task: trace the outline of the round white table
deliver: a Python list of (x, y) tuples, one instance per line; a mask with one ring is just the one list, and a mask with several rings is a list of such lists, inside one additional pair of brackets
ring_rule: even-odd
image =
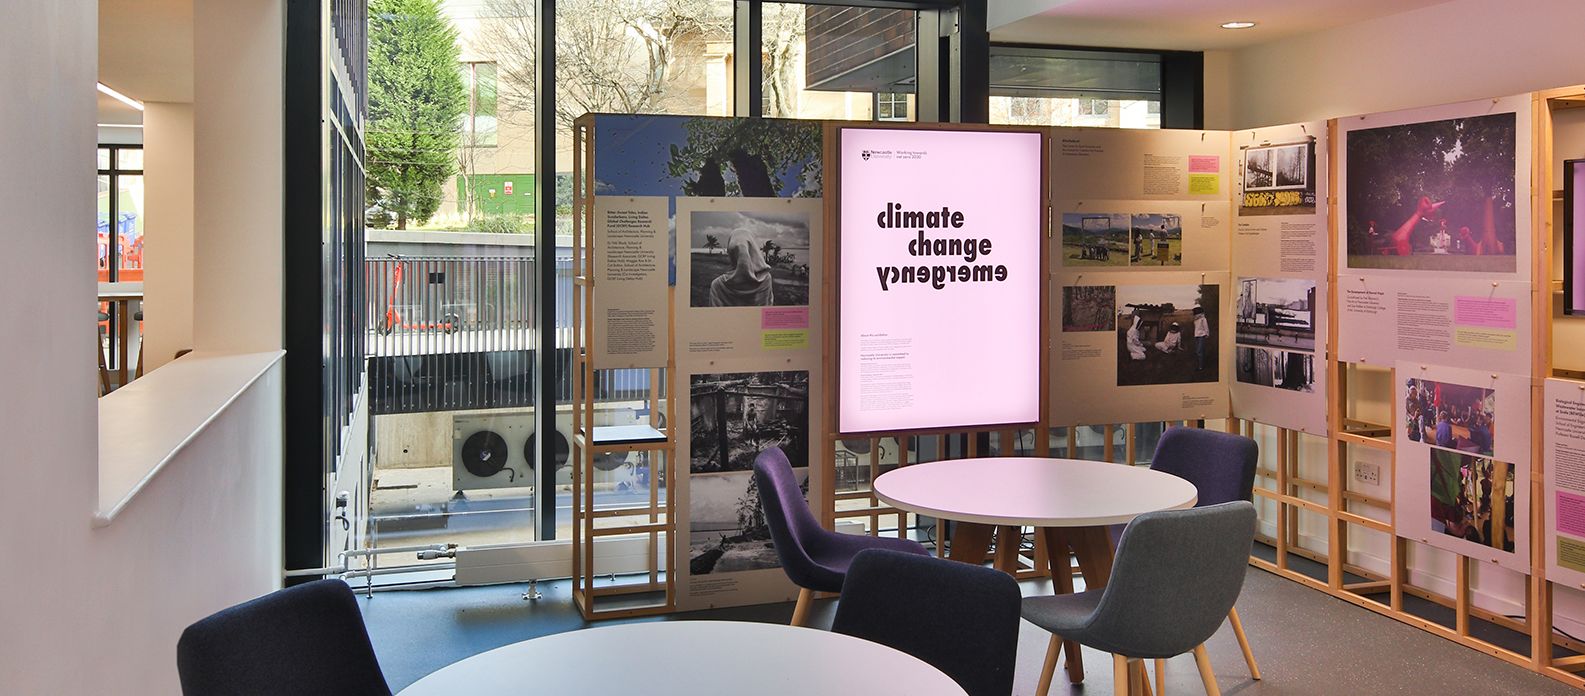
[[(880, 501), (902, 510), (956, 522), (950, 545), (950, 559), (978, 564), (984, 562), (994, 535), (996, 546), (995, 567), (1015, 574), (1023, 527), (1036, 527), (1037, 546), (1044, 553), (1057, 593), (1071, 593), (1074, 588), (1068, 556), (1076, 557), (1088, 591), (1104, 587), (1111, 572), (1113, 550), (1107, 527), (1125, 523), (1146, 512), (1193, 507), (1198, 500), (1195, 485), (1171, 474), (1115, 463), (1039, 457), (986, 457), (930, 462), (897, 468), (874, 479), (873, 492)], [(1076, 684), (1084, 679), (1078, 643), (1053, 641), (1046, 659), (1055, 663), (1059, 645), (1067, 651), (1069, 680)], [(1042, 683), (1036, 693), (1044, 693), (1047, 684)]]
[(949, 520), (997, 526), (1086, 527), (1122, 524), (1145, 512), (1193, 507), (1198, 497), (1194, 484), (1176, 476), (1139, 467), (1085, 460), (1032, 457), (988, 457), (930, 462), (906, 466), (884, 473), (874, 481), (873, 490), (880, 500), (900, 509)]
[(697, 696), (753, 693), (764, 696), (850, 693), (931, 696), (964, 696), (964, 690), (945, 674), (921, 660), (887, 646), (828, 631), (775, 624), (716, 621), (667, 621), (605, 626), (567, 632), (512, 644), (464, 659), (430, 674), (400, 692), (400, 696), (520, 694), (576, 694), (626, 696)]

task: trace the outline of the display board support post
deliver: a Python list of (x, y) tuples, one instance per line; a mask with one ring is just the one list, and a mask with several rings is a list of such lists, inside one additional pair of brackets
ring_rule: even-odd
[[(667, 386), (675, 373), (675, 347), (669, 344), (664, 368), (647, 368), (649, 387), (646, 399), (648, 432), (644, 435), (603, 433), (595, 418), (598, 363), (593, 349), (597, 283), (597, 262), (594, 202), (594, 116), (585, 114), (574, 123), (573, 218), (572, 261), (573, 287), (571, 349), (573, 357), (571, 463), (573, 467), (572, 490), (573, 601), (586, 620), (642, 616), (674, 612), (677, 607), (676, 554), (667, 550), (676, 540), (675, 490), (675, 390)], [(642, 503), (595, 508), (596, 458), (637, 453), (649, 464), (648, 494)], [(605, 544), (627, 542), (641, 539), (648, 565), (641, 581), (597, 586), (597, 558)], [(667, 336), (675, 335), (675, 290), (667, 288)], [(602, 607), (601, 598), (620, 598), (615, 608)]]

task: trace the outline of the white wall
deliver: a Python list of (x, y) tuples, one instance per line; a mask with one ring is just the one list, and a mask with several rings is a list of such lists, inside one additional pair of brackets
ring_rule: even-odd
[(148, 102), (145, 106), (145, 213), (147, 217), (145, 244), (144, 357), (145, 371), (151, 371), (171, 360), (177, 350), (193, 348), (194, 202), (194, 152), (193, 105), (185, 103)]
[(1585, 41), (1580, 40), (1580, 27), (1585, 25), (1585, 2), (1574, 0), (1455, 0), (1441, 4), (1239, 50), (1232, 55), (1233, 128), (1249, 128), (1510, 95), (1585, 82)]
[(0, 592), (0, 694), (177, 694), (173, 646), (180, 628), (209, 612), (269, 590), (280, 581), (280, 378), (277, 372), (263, 378), (150, 482), (109, 527), (91, 526), (97, 499), (97, 432), (93, 343), (96, 328), (88, 313), (95, 300), (93, 220), (97, 11), (94, 1), (0, 2), (0, 95), (0, 162), (25, 162), (28, 166), (0, 168), (0, 210), (6, 211), (0, 269), (0, 341), (0, 532), (9, 547)]
[(1203, 52), (1203, 79), (1202, 88), (1204, 128), (1210, 130), (1232, 130), (1233, 115), (1232, 111), (1234, 86), (1231, 81), (1232, 53), (1223, 49)]
[(284, 5), (281, 0), (211, 0), (194, 3), (195, 68), (194, 75), (194, 347), (201, 350), (250, 352), (282, 348), (282, 266), (283, 192), (282, 171)]

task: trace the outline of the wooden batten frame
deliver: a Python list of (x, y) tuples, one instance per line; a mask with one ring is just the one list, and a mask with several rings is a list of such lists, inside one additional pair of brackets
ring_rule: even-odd
[[(1332, 251), (1329, 266), (1331, 316), (1328, 355), (1331, 401), (1329, 405), (1328, 482), (1309, 481), (1298, 475), (1297, 433), (1278, 431), (1280, 461), (1275, 469), (1264, 468), (1257, 474), (1275, 480), (1277, 490), (1257, 488), (1256, 495), (1277, 502), (1279, 535), (1262, 539), (1278, 548), (1276, 564), (1252, 557), (1251, 564), (1380, 614), (1578, 688), (1585, 688), (1585, 657), (1553, 658), (1554, 646), (1585, 653), (1585, 642), (1554, 633), (1553, 624), (1553, 585), (1545, 575), (1546, 529), (1543, 500), (1545, 475), (1544, 380), (1556, 373), (1552, 364), (1552, 227), (1553, 183), (1552, 114), (1561, 102), (1577, 109), (1585, 99), (1585, 85), (1533, 94), (1531, 114), (1533, 125), (1531, 182), (1532, 288), (1531, 460), (1530, 473), (1531, 517), (1529, 521), (1531, 556), (1524, 616), (1518, 619), (1475, 606), (1472, 596), (1472, 569), (1481, 562), (1456, 553), (1454, 596), (1448, 597), (1409, 583), (1409, 559), (1421, 542), (1396, 535), (1394, 526), (1350, 510), (1350, 502), (1395, 512), (1393, 501), (1348, 491), (1350, 446), (1392, 452), (1399, 415), (1395, 407), (1391, 423), (1379, 424), (1356, 418), (1349, 411), (1349, 376), (1359, 367), (1339, 360), (1337, 349), (1339, 250), (1335, 248), (1338, 232), (1337, 166), (1329, 172), (1334, 194), (1328, 202)], [(1392, 535), (1390, 570), (1386, 576), (1348, 561), (1348, 537), (1350, 525)], [(1285, 529), (1300, 510), (1327, 516), (1328, 550), (1324, 555), (1293, 545)], [(1472, 635), (1472, 620), (1484, 621), (1530, 637), (1528, 656), (1494, 645)], [(1454, 610), (1455, 620), (1451, 629), (1405, 610), (1406, 595)], [(1327, 565), (1327, 580), (1323, 582), (1287, 567), (1289, 554)], [(1324, 509), (1294, 496), (1298, 487), (1329, 494)], [(1332, 161), (1336, 163), (1339, 146), (1337, 120), (1328, 123)], [(1363, 581), (1346, 582), (1345, 575), (1360, 576)], [(1371, 597), (1387, 593), (1386, 603)], [(1396, 385), (1395, 373), (1386, 383)]]
[[(571, 458), (573, 465), (573, 601), (585, 619), (623, 618), (668, 613), (677, 610), (676, 554), (663, 547), (676, 542), (675, 489), (675, 439), (669, 426), (676, 422), (674, 390), (662, 387), (675, 375), (675, 343), (668, 346), (666, 368), (649, 368), (649, 426), (667, 434), (663, 442), (625, 443), (594, 440), (595, 379), (598, 368), (588, 349), (593, 343), (593, 323), (590, 318), (597, 290), (594, 271), (594, 115), (585, 115), (574, 121), (573, 218), (573, 430)], [(594, 458), (603, 453), (647, 452), (651, 458), (651, 472), (645, 504), (597, 511), (594, 504)], [(644, 536), (649, 567), (642, 581), (596, 587), (597, 538)], [(667, 288), (668, 335), (676, 335), (675, 288)], [(603, 608), (601, 598), (626, 598), (640, 595), (659, 595), (659, 601), (626, 600)], [(641, 518), (642, 522), (602, 526), (601, 522), (620, 518)], [(667, 493), (664, 500), (659, 496), (663, 485)], [(661, 429), (663, 412), (667, 428)]]

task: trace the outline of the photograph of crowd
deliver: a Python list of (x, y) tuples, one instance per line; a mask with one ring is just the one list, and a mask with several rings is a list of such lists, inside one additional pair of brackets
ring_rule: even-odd
[(1131, 245), (1130, 264), (1150, 266), (1182, 266), (1182, 229), (1180, 215), (1160, 213), (1139, 214), (1131, 215)]
[(1348, 267), (1423, 270), (1514, 272), (1516, 267), (1516, 179), (1515, 166), (1516, 116), (1513, 112), (1351, 131), (1346, 133), (1346, 214)]
[(809, 301), (810, 251), (810, 232), (808, 216), (802, 213), (780, 213), (733, 211), (696, 211), (691, 214), (690, 237), (690, 307), (791, 306), (807, 305)]
[(1087, 213), (1069, 212), (1062, 215), (1062, 243), (1060, 261), (1063, 266), (1129, 266), (1130, 215), (1118, 213)]
[(1313, 213), (1316, 205), (1316, 189), (1314, 155), (1315, 145), (1313, 137), (1303, 142), (1245, 147), (1243, 152), (1241, 215), (1292, 215)]
[(763, 450), (773, 446), (780, 447), (796, 466), (803, 466), (808, 457), (808, 431), (809, 373), (805, 370), (749, 373), (697, 374), (692, 376), (690, 388), (690, 473), (750, 471), (755, 457)]
[(1236, 339), (1238, 343), (1311, 351), (1315, 350), (1315, 328), (1316, 282), (1311, 280), (1266, 278), (1239, 278), (1239, 292), (1236, 305)]
[(1118, 386), (1210, 382), (1218, 382), (1218, 285), (1132, 285), (1116, 287), (1118, 362)]
[[(779, 568), (780, 564), (773, 545), (758, 494), (756, 479), (751, 471), (693, 475), (689, 477), (689, 570), (692, 575), (700, 575)], [(808, 485), (808, 468), (794, 469), (806, 496)]]
[(1063, 290), (1062, 307), (1062, 329), (1063, 333), (1110, 331), (1114, 330), (1116, 318), (1115, 308), (1116, 286), (1064, 286)]
[(1242, 383), (1313, 393), (1315, 377), (1314, 368), (1314, 358), (1312, 354), (1293, 351), (1273, 350), (1241, 346), (1236, 348), (1235, 378)]
[(1430, 452), (1430, 511), (1432, 531), (1511, 553), (1515, 549), (1514, 473), (1512, 465), (1487, 458), (1432, 448)]
[(1417, 379), (1407, 379), (1404, 418), (1407, 438), (1413, 441), (1469, 453), (1489, 456), (1493, 455), (1494, 440), (1495, 390)]

